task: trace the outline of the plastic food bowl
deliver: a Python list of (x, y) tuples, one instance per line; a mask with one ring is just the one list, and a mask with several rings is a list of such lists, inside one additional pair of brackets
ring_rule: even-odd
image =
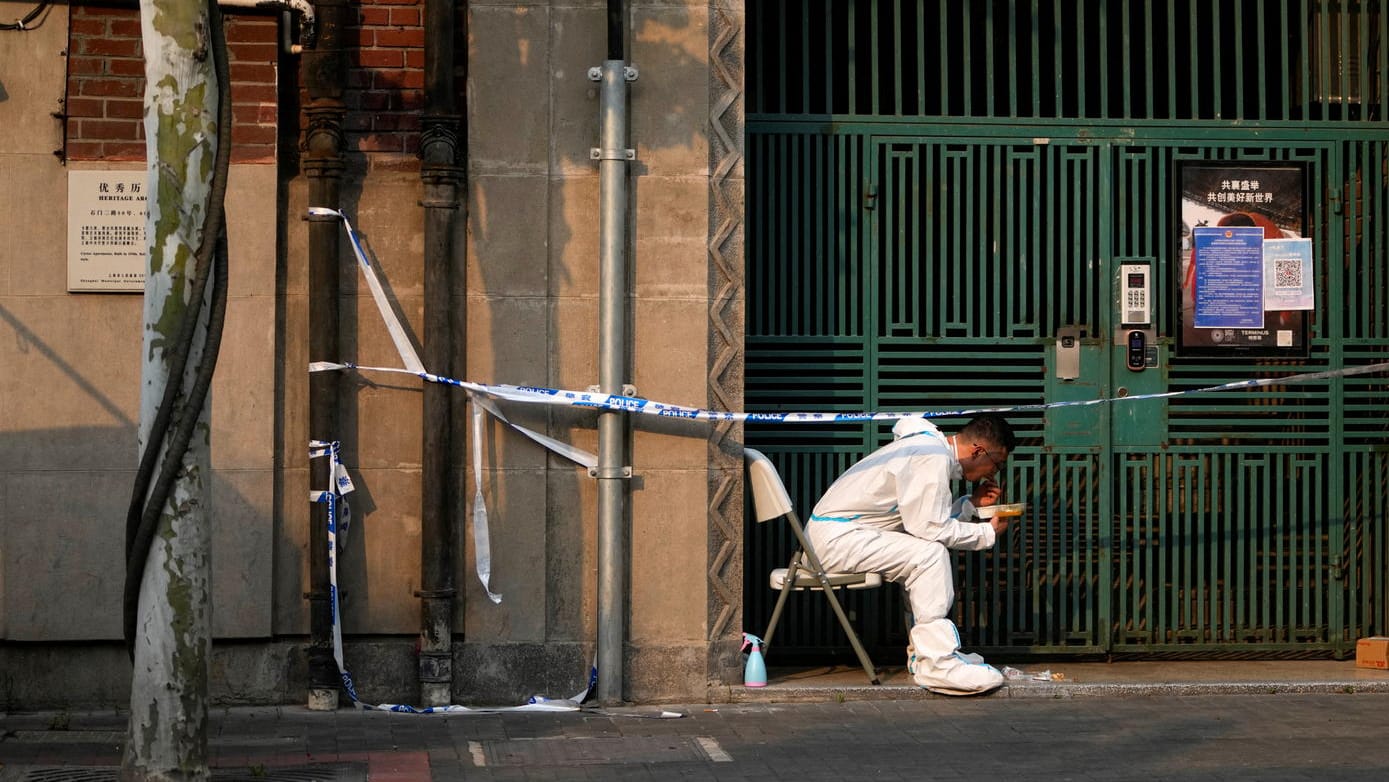
[(1026, 507), (1026, 503), (1010, 503), (978, 508), (976, 510), (979, 517), (983, 519), (990, 519), (996, 516), (1000, 518), (1014, 518), (1022, 515)]

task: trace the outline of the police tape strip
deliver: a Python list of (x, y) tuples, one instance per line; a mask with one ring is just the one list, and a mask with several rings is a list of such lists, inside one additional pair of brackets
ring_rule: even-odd
[(355, 489), (340, 458), (340, 444), (336, 442), (311, 441), (309, 454), (311, 459), (327, 457), (330, 461), (331, 490), (309, 492), (309, 502), (327, 504), (327, 549), (329, 568), (329, 584), (332, 626), (333, 654), (345, 692), (357, 709), (422, 714), (444, 713), (451, 714), (478, 714), (533, 711), (556, 712), (578, 711), (595, 684), (597, 677), (596, 665), (591, 665), (587, 686), (571, 698), (553, 699), (542, 696), (532, 696), (526, 704), (508, 707), (469, 707), (458, 705), (419, 707), (401, 704), (370, 704), (362, 701), (357, 694), (354, 681), (345, 664), (342, 640), (342, 627), (338, 583), (339, 521), (340, 507), (345, 531), (348, 505), (345, 497)]
[(340, 370), (412, 374), (426, 381), (455, 386), (496, 399), (521, 403), (582, 408), (714, 422), (829, 424), (919, 418), (967, 417), (984, 413), (1003, 413), (1140, 401), (1290, 384), (1389, 371), (1389, 361), (1339, 369), (1266, 378), (1250, 379), (1191, 389), (1114, 397), (1005, 406), (890, 412), (805, 412), (759, 413), (708, 410), (664, 403), (639, 397), (530, 386), (473, 383), (422, 372), (386, 367), (364, 366), (351, 363), (312, 362), (310, 372)]

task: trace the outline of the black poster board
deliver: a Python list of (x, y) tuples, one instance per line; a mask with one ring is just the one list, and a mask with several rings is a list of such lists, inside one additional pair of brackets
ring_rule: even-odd
[(1249, 262), (1261, 239), (1287, 239), (1307, 237), (1307, 172), (1305, 164), (1293, 162), (1247, 163), (1243, 162), (1177, 161), (1175, 171), (1176, 258), (1172, 261), (1177, 354), (1186, 357), (1208, 357), (1229, 359), (1279, 357), (1306, 358), (1309, 348), (1309, 313), (1304, 310), (1265, 310), (1253, 304), (1262, 314), (1262, 325), (1249, 316)]

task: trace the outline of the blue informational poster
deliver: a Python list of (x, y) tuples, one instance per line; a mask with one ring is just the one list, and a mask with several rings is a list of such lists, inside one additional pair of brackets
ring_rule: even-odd
[(1312, 259), (1316, 241), (1307, 235), (1308, 169), (1304, 161), (1174, 161), (1174, 213), (1181, 219), (1174, 232), (1169, 267), (1174, 336), (1178, 355), (1192, 358), (1257, 359), (1268, 357), (1305, 358), (1309, 351), (1311, 328), (1310, 312), (1316, 301)]
[(1263, 286), (1263, 228), (1250, 226), (1198, 227), (1193, 232), (1196, 267), (1194, 325), (1197, 329), (1220, 328), (1260, 329), (1264, 324)]

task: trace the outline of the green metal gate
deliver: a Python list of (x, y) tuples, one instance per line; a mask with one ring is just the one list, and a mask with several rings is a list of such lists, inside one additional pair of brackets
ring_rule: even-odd
[[(762, 5), (749, 25), (747, 401), (750, 410), (940, 410), (1120, 397), (1382, 362), (1389, 354), (1389, 128), (1380, 118), (1387, 87), (1360, 88), (1360, 101), (1336, 101), (1307, 92), (1334, 39), (1358, 40), (1361, 66), (1383, 65), (1386, 16), (1378, 3), (1213, 3), (1202, 25), (1249, 26), (1235, 40), (1263, 53), (1294, 19), (1313, 19), (1320, 33), (1282, 44), (1281, 60), (1313, 74), (1254, 94), (1240, 64), (1233, 79), (1213, 61), (1179, 64), (1180, 52), (1154, 62), (1151, 44), (1198, 31), (1181, 12), (1206, 9), (1185, 3), (1149, 4), (1131, 20), (1128, 4), (949, 3), (835, 2)], [(1009, 414), (1023, 441), (1004, 476), (1008, 498), (1029, 501), (1030, 513), (992, 552), (960, 556), (956, 616), (967, 646), (993, 652), (1196, 654), (1344, 654), (1362, 634), (1384, 631), (1389, 490), (1389, 382), (1364, 374), (1303, 384)], [(1317, 301), (1307, 359), (1223, 360), (1177, 355), (1171, 286), (1180, 249), (1173, 204), (1175, 163), (1198, 160), (1303, 163), (1309, 182), (1308, 230), (1317, 258)], [(772, 455), (804, 510), (846, 466), (890, 438), (886, 425), (748, 426), (747, 441)], [(1118, 264), (1136, 260), (1153, 268), (1157, 368), (1128, 371), (1114, 310)], [(755, 631), (771, 609), (764, 575), (790, 553), (778, 531), (748, 527), (744, 616)], [(843, 644), (831, 618), (812, 601), (802, 601), (779, 634), (780, 651), (820, 652)], [(906, 644), (896, 589), (853, 595), (849, 608), (869, 624), (868, 643), (888, 650)], [(1108, 42), (1142, 35), (1149, 45), (1143, 85), (1118, 72)], [(1058, 378), (1058, 335), (1067, 326), (1081, 333), (1078, 378)], [(926, 78), (925, 51), (910, 38), (940, 45), (940, 82)], [(1090, 43), (1100, 54), (1066, 59), (1058, 51)], [(812, 53), (833, 64), (796, 70)], [(1056, 72), (1056, 96), (1038, 86)], [(1187, 81), (1192, 97), (1169, 87)]]

